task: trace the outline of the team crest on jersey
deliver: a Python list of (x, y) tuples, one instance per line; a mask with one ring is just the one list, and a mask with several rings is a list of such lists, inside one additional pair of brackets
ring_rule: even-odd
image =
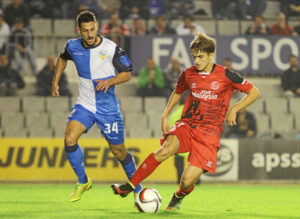
[(191, 86), (192, 88), (196, 88), (196, 83), (192, 83)]
[(105, 60), (104, 59), (107, 53), (104, 49), (103, 51), (100, 51), (100, 56), (101, 60)]
[(212, 90), (218, 90), (220, 86), (220, 83), (218, 81), (215, 81), (211, 82), (210, 86)]

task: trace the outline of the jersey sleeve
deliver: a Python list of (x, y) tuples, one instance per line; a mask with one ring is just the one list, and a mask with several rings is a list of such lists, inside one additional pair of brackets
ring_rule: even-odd
[(252, 84), (238, 74), (238, 73), (228, 69), (227, 68), (225, 74), (227, 78), (227, 80), (228, 78), (233, 88), (245, 93), (248, 93), (249, 91), (253, 86)]
[(67, 49), (67, 44), (66, 44), (63, 52), (61, 52), (60, 57), (64, 59), (65, 60), (73, 60), (71, 55), (69, 53)]
[(117, 46), (115, 50), (115, 53), (113, 59), (113, 64), (116, 69), (118, 73), (123, 72), (131, 72), (132, 70), (132, 64), (125, 51)]
[(188, 88), (188, 86), (185, 79), (185, 73), (186, 75), (185, 71), (183, 71), (180, 76), (177, 82), (175, 90), (176, 93), (184, 93), (184, 90), (185, 92)]

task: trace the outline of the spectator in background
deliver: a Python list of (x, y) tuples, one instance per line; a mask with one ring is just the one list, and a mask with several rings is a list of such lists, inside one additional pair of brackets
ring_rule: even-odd
[(11, 28), (13, 26), (15, 18), (20, 17), (18, 18), (22, 18), (23, 22), (25, 27), (29, 26), (30, 13), (28, 8), (25, 4), (21, 3), (21, 0), (11, 0), (12, 3), (7, 6), (4, 10), (4, 19), (8, 24)]
[(15, 59), (17, 66), (17, 71), (21, 73), (23, 70), (23, 60), (24, 58), (28, 58), (31, 67), (32, 73), (36, 75), (37, 73), (36, 61), (35, 54), (33, 50), (33, 37), (31, 31), (24, 27), (23, 21), (22, 18), (16, 18), (15, 21), (10, 38), (10, 55)]
[(227, 133), (226, 132), (225, 137), (230, 138), (253, 138), (255, 137), (257, 128), (256, 127), (256, 120), (253, 114), (245, 109), (244, 109), (237, 112), (236, 121), (237, 125), (233, 126), (230, 126)]
[(8, 56), (5, 54), (0, 54), (0, 95), (3, 96), (13, 96), (17, 94), (17, 89), (21, 89), (25, 87), (25, 85), (24, 81), (18, 72), (10, 67), (9, 62)]
[(228, 69), (232, 71), (234, 70), (232, 64), (232, 60), (229, 58), (225, 58), (223, 61), (223, 66), (224, 66)]
[(300, 35), (300, 18), (299, 16), (298, 21), (299, 23), (295, 26), (294, 27), (294, 31), (298, 34), (296, 35)]
[(215, 19), (221, 19), (226, 18), (231, 20), (237, 18), (237, 1), (235, 0), (212, 0), (211, 7), (212, 14)]
[(300, 0), (280, 0), (281, 6), (281, 12), (283, 12), (286, 16), (288, 21), (290, 16), (300, 16)]
[(103, 11), (103, 15), (100, 16), (103, 18), (109, 18), (112, 14), (119, 13), (120, 11), (121, 4), (120, 0), (100, 0), (98, 1), (101, 6)]
[(153, 59), (154, 58), (148, 58), (146, 62), (146, 67), (142, 68), (139, 73), (138, 78), (138, 95), (141, 96), (164, 96), (164, 89), (165, 83), (163, 73), (161, 69), (156, 65)]
[(253, 25), (252, 25), (247, 29), (245, 34), (248, 35), (269, 35), (271, 34), (271, 30), (270, 29), (264, 22), (264, 20), (262, 16), (256, 15), (253, 21)]
[(122, 19), (123, 19), (132, 18), (130, 19), (141, 18), (148, 19), (150, 15), (149, 9), (148, 6), (148, 2), (145, 0), (120, 0), (121, 2), (121, 8), (120, 15)]
[(166, 18), (164, 16), (160, 15), (155, 18), (155, 26), (152, 27), (150, 33), (150, 34), (159, 35), (176, 34), (176, 31), (167, 24)]
[(131, 35), (146, 35), (147, 33), (147, 29), (145, 25), (143, 20), (141, 18), (137, 18), (133, 20), (131, 31)]
[(284, 72), (282, 76), (281, 81), (282, 88), (284, 91), (285, 96), (294, 96), (294, 95), (299, 97), (300, 95), (300, 72), (298, 64), (298, 57), (294, 55), (291, 55), (289, 59), (290, 64), (290, 68), (288, 70)]
[(281, 13), (279, 13), (277, 17), (277, 21), (276, 22), (271, 28), (271, 30), (272, 34), (277, 35), (294, 35), (294, 37), (297, 33), (293, 31), (292, 27), (291, 27), (286, 23), (286, 19), (285, 14)]
[(191, 13), (194, 9), (195, 5), (193, 1), (194, 0), (169, 0), (168, 3), (168, 7), (167, 5), (168, 10), (169, 11), (167, 11), (171, 18), (172, 19), (176, 19), (180, 16), (184, 16), (183, 17)]
[(10, 29), (8, 25), (3, 18), (3, 12), (1, 8), (0, 11), (0, 54), (6, 53), (8, 48), (7, 46), (9, 41)]
[(249, 20), (253, 19), (256, 15), (262, 16), (264, 11), (265, 11), (267, 4), (267, 0), (237, 0), (238, 9), (239, 15), (240, 13), (240, 18), (245, 20)]
[(166, 89), (168, 93), (168, 96), (172, 93), (176, 86), (177, 81), (182, 71), (182, 67), (180, 61), (176, 58), (172, 58), (171, 61), (171, 66), (166, 70), (165, 75), (164, 73), (165, 79)]
[(205, 33), (205, 30), (199, 25), (194, 22), (194, 18), (192, 16), (188, 15), (183, 18), (183, 22), (179, 24), (177, 28), (176, 29), (177, 34), (180, 35), (194, 35), (198, 32), (203, 33)]
[[(53, 75), (54, 75), (55, 65), (54, 61), (55, 61), (53, 56), (49, 56), (47, 59), (47, 63), (39, 73), (38, 72), (37, 79), (37, 89), (36, 94), (39, 96), (51, 96), (51, 91)], [(71, 96), (71, 93), (68, 87), (68, 83), (66, 74), (64, 72), (61, 76), (59, 83), (59, 87), (60, 95), (63, 96)]]
[(165, 12), (165, 8), (164, 1), (162, 0), (148, 0), (148, 6), (150, 14), (150, 17), (156, 17), (160, 15), (163, 15)]
[(47, 17), (47, 1), (41, 0), (24, 0), (24, 4), (28, 7), (29, 13), (31, 17), (36, 17), (34, 16), (41, 17)]
[(129, 36), (130, 34), (129, 28), (125, 24), (121, 24), (121, 22), (118, 14), (112, 14), (110, 18), (110, 19), (109, 23), (103, 25), (100, 31), (102, 35), (107, 36), (105, 37), (122, 36)]
[(96, 17), (102, 17), (103, 13), (103, 12), (102, 8), (98, 5), (98, 1), (96, 0), (77, 0), (78, 2), (77, 4), (79, 5), (78, 12), (84, 11), (87, 10), (91, 11), (95, 13)]

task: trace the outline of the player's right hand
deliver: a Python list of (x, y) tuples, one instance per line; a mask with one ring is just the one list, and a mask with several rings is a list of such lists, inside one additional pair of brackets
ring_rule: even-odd
[(167, 118), (163, 117), (162, 118), (162, 130), (163, 134), (167, 134), (169, 131), (169, 123)]
[(52, 96), (57, 97), (59, 96), (59, 86), (57, 85), (52, 85), (51, 94)]

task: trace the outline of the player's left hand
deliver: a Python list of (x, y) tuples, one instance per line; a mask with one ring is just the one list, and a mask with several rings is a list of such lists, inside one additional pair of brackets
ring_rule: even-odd
[(231, 108), (226, 116), (225, 120), (228, 126), (232, 126), (236, 125), (236, 111)]
[(104, 93), (106, 93), (108, 89), (111, 85), (109, 78), (108, 80), (96, 80), (97, 83), (98, 81), (97, 87), (96, 85), (96, 90), (99, 91), (103, 91), (104, 89)]

